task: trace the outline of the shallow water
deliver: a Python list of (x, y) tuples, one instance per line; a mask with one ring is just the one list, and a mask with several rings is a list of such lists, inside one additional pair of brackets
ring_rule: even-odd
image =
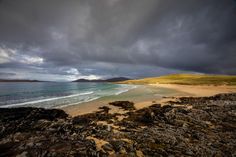
[(71, 83), (73, 82), (67, 83), (63, 83), (41, 82), (37, 82), (35, 83), (0, 83), (0, 107), (18, 107), (29, 106), (34, 107), (55, 108), (66, 107), (66, 106), (90, 101), (107, 96), (116, 95), (120, 94), (136, 87), (132, 85), (123, 85), (107, 83)]

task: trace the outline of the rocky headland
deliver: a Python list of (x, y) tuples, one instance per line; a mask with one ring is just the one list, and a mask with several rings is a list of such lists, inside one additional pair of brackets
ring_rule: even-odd
[[(149, 107), (138, 110), (134, 107), (134, 103), (127, 101), (121, 101), (113, 102), (102, 107), (96, 112), (74, 117), (67, 115), (63, 110), (53, 109), (48, 110), (40, 108), (18, 108), (0, 109), (0, 156), (48, 156), (50, 157), (59, 156), (63, 157), (68, 156), (95, 156), (99, 157), (114, 156), (191, 156), (213, 156), (217, 157), (224, 156), (236, 156), (236, 94), (220, 94), (209, 97), (183, 97), (168, 102), (164, 105), (157, 104), (153, 104)], [(110, 105), (121, 108), (124, 112), (122, 113), (114, 113), (110, 112)]]

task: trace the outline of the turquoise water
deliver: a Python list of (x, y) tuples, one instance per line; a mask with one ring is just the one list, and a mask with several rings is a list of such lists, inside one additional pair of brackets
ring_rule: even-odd
[(123, 85), (107, 83), (60, 83), (44, 82), (36, 83), (0, 83), (0, 107), (22, 107), (29, 106), (33, 107), (54, 108), (59, 108), (67, 106), (81, 103), (90, 101), (106, 96), (113, 95), (117, 95), (127, 91), (135, 87), (131, 85)]

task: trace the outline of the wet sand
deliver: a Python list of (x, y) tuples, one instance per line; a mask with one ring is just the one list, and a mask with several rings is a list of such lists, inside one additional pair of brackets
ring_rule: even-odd
[[(135, 103), (135, 108), (139, 109), (150, 106), (151, 105), (155, 103), (158, 103), (163, 105), (168, 101), (172, 100), (179, 97), (186, 96), (210, 96), (221, 93), (229, 93), (236, 92), (236, 86), (203, 86), (183, 85), (163, 84), (154, 84), (150, 85), (141, 85), (136, 88), (120, 94), (118, 95), (109, 96), (97, 99), (97, 100), (65, 107), (61, 108), (70, 115), (75, 116), (93, 112), (97, 111), (99, 107), (104, 106), (108, 106), (109, 102), (120, 101), (131, 101)], [(109, 106), (111, 109), (111, 113), (123, 113), (123, 110), (119, 109), (110, 105)]]
[[(236, 86), (231, 86), (223, 85), (219, 86), (209, 85), (185, 85), (167, 84), (152, 84), (152, 86), (159, 88), (166, 88), (175, 90), (179, 91), (183, 93), (188, 93), (190, 95), (199, 97), (204, 96), (211, 96), (222, 93), (231, 93), (236, 92)], [(180, 96), (182, 96), (181, 94)]]

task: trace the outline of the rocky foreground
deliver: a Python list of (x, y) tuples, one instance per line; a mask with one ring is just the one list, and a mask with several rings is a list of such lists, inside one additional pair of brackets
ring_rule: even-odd
[[(0, 156), (48, 156), (50, 157), (59, 156), (63, 157), (68, 156), (162, 156), (214, 156), (218, 157), (223, 156), (236, 156), (236, 94), (221, 94), (216, 96), (208, 97), (192, 98), (186, 97), (180, 98), (175, 101), (170, 101), (164, 107), (157, 103), (151, 106), (140, 110), (136, 110), (133, 103), (125, 101), (114, 102), (100, 108), (100, 111), (72, 118), (67, 115), (64, 111), (55, 109), (49, 110), (34, 108), (24, 108), (0, 109)], [(112, 105), (123, 109), (125, 113), (119, 114), (111, 114), (109, 105)]]

